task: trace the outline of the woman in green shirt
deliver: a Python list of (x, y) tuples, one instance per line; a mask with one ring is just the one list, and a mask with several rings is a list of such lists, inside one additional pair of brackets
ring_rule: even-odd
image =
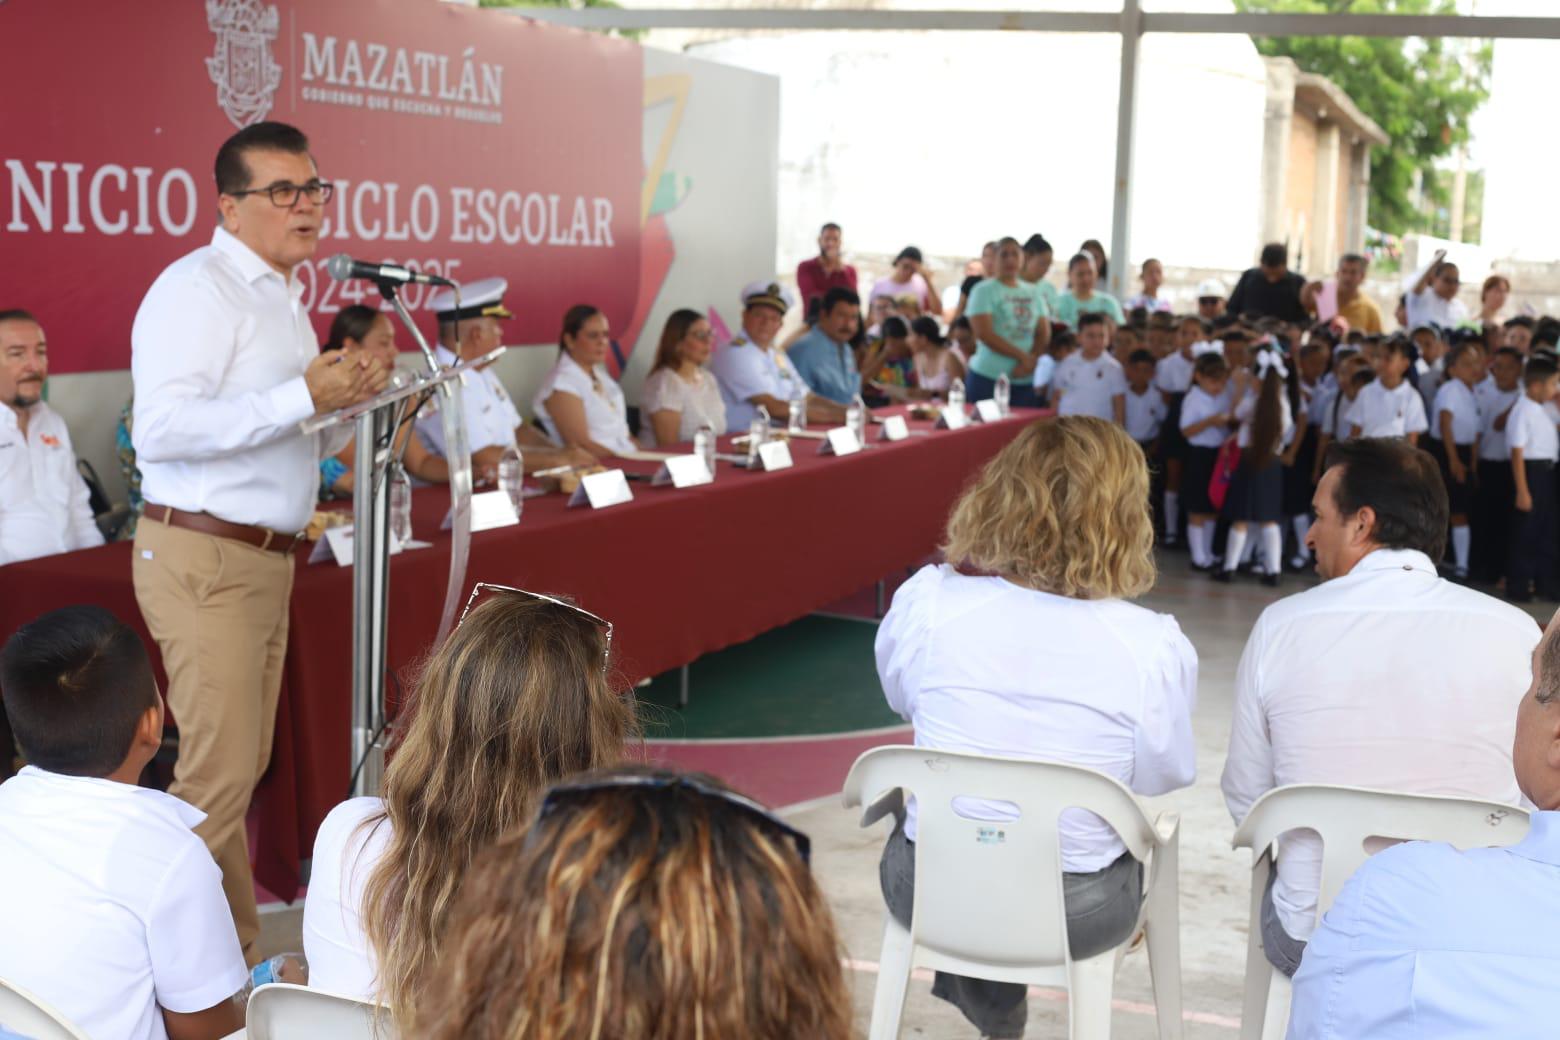
[(968, 367), (967, 396), (971, 402), (992, 398), (997, 378), (1007, 374), (1011, 384), (1010, 405), (1017, 407), (1038, 407), (1037, 388), (1049, 380), (1050, 365), (1037, 373), (1050, 337), (1049, 312), (1042, 291), (1034, 284), (1020, 279), (1021, 250), (1015, 238), (1007, 237), (999, 240), (995, 275), (972, 288), (966, 313), (979, 343)]
[(1085, 251), (1072, 256), (1068, 266), (1069, 289), (1061, 295), (1058, 301), (1057, 319), (1076, 330), (1079, 315), (1083, 313), (1105, 313), (1118, 327), (1125, 322), (1121, 304), (1113, 296), (1096, 288), (1098, 278), (1093, 256)]

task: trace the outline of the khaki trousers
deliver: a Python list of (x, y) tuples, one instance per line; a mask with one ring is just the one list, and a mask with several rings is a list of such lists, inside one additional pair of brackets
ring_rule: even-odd
[(176, 527), (143, 516), (134, 540), (133, 577), (137, 603), (160, 650), (170, 686), (165, 695), (181, 737), (170, 793), (206, 812), (207, 818), (197, 829), (223, 873), (223, 885), (247, 962), (258, 963), (255, 946), (260, 931), (244, 820), (254, 790), (269, 761), (288, 631), (288, 611), (294, 571), (292, 556), (253, 547), (240, 542)]

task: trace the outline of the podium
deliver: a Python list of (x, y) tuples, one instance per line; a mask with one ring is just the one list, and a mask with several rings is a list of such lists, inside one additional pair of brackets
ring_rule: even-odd
[(477, 359), (442, 367), (397, 294), (395, 282), (378, 282), (381, 294), (390, 302), (420, 348), (427, 372), (397, 369), (388, 388), (376, 397), (328, 414), (312, 417), (299, 425), (306, 436), (352, 423), (355, 427), (354, 478), (351, 781), (351, 797), (378, 794), (384, 770), (386, 635), (389, 583), (390, 518), (389, 511), (390, 473), (401, 461), (395, 446), (400, 430), (429, 398), (437, 396), (449, 467), (452, 526), (452, 544), (444, 604), (434, 646), (440, 645), (454, 626), (464, 587), (470, 547), (472, 476), (462, 391), (465, 375), (489, 364), (508, 349), (502, 346)]

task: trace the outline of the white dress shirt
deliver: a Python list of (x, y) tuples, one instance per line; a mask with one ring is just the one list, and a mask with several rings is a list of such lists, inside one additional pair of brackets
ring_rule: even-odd
[(1228, 426), (1220, 424), (1209, 426), (1194, 434), (1186, 434), (1187, 429), (1214, 416), (1229, 413), (1232, 393), (1228, 385), (1217, 396), (1209, 394), (1200, 387), (1194, 385), (1183, 400), (1180, 416), (1180, 426), (1189, 444), (1197, 447), (1218, 449), (1229, 436)]
[(768, 395), (785, 402), (808, 396), (810, 388), (783, 350), (777, 347), (762, 348), (740, 335), (715, 353), (710, 367), (717, 380), (726, 409), (727, 429), (733, 432), (746, 432), (759, 412), (751, 399), (759, 395)]
[[(1531, 680), (1530, 655), (1541, 634), (1531, 616), (1487, 595), (1439, 578), (1430, 558), (1418, 551), (1379, 549), (1361, 559), (1349, 574), (1276, 602), (1263, 610), (1248, 640), (1237, 670), (1233, 729), (1221, 787), (1237, 825), (1261, 795), (1278, 786), (1325, 783), (1517, 803), (1520, 796), (1512, 772), (1511, 752), (1516, 708)], [(1321, 843), (1313, 832), (1293, 832), (1281, 838), (1273, 900), (1281, 923), (1292, 938), (1307, 939), (1313, 928), (1320, 875)]]
[(286, 279), (250, 248), (219, 226), (210, 243), (175, 261), (159, 275), (140, 305), (132, 329), (132, 373), (135, 397), (132, 435), (145, 501), (286, 533), (306, 528), (317, 498), (320, 459), (343, 448), (353, 432), (349, 423), (326, 435), (303, 436), (296, 425), (316, 411), (303, 372), (319, 351), (297, 277)]
[(1480, 433), (1480, 412), (1478, 402), (1472, 389), (1460, 379), (1451, 378), (1440, 387), (1435, 396), (1432, 435), (1442, 440), (1441, 415), (1450, 412), (1455, 445), (1471, 446)]
[(1160, 391), (1152, 385), (1140, 395), (1129, 389), (1125, 396), (1125, 427), (1129, 436), (1141, 443), (1152, 441), (1159, 436), (1162, 425), (1168, 414), (1168, 407)]
[(652, 372), (645, 381), (641, 392), (642, 440), (648, 448), (664, 448), (670, 445), (656, 443), (652, 417), (656, 411), (670, 410), (679, 414), (679, 428), (676, 443), (692, 442), (700, 426), (708, 424), (718, 436), (727, 432), (726, 410), (716, 378), (712, 373), (701, 368), (696, 370), (694, 382), (690, 383), (668, 366)]
[(384, 856), (393, 831), (388, 817), (371, 824), (366, 822), (383, 813), (383, 801), (375, 796), (345, 800), (331, 811), (321, 825), (314, 843), (310, 881), (305, 899), (302, 929), (305, 958), (309, 966), (309, 986), (369, 1002), (376, 1001), (377, 959), (367, 938), (362, 912), (364, 889), (369, 875)]
[(1545, 407), (1523, 394), (1511, 407), (1506, 426), (1506, 442), (1508, 454), (1515, 449), (1522, 449), (1524, 462), (1535, 461), (1555, 461), (1560, 455), (1560, 437), (1553, 419), (1546, 411)]
[[(947, 564), (926, 566), (897, 590), (874, 642), (878, 671), (890, 707), (913, 724), (915, 745), (956, 752), (1060, 761), (1106, 773), (1143, 795), (1157, 795), (1189, 785), (1195, 777), (1195, 746), (1191, 721), (1196, 699), (1197, 656), (1173, 618), (1118, 600), (1079, 600), (1026, 589), (998, 577), (963, 575)], [(1089, 873), (1103, 869), (1126, 852), (1123, 843), (1102, 819), (1083, 810), (1068, 810), (1060, 821), (1062, 864), (1067, 873)], [(960, 813), (980, 819), (1011, 820), (1017, 817), (1010, 802), (961, 798)], [(916, 834), (916, 807), (910, 802), (904, 833), (913, 841)]]
[(547, 410), (545, 402), (555, 391), (575, 396), (582, 401), (589, 438), (618, 455), (636, 451), (627, 426), (626, 402), (622, 390), (603, 365), (594, 365), (594, 377), (565, 352), (560, 352), (557, 363), (545, 378), (533, 401), (536, 414), (543, 424), (549, 437), (560, 446), (564, 443), (553, 419)]
[[(521, 425), (522, 419), (496, 373), (490, 366), (474, 373), (468, 371), (462, 385), (462, 399), (469, 451), (474, 453), (488, 447), (506, 447), (516, 444), (516, 429)], [(427, 449), (442, 458), (447, 454), (442, 420), (437, 407), (441, 395), (434, 395), (421, 409), (415, 422), (415, 431)], [(450, 366), (458, 363), (458, 356), (441, 344), (434, 351), (440, 366)]]
[(1060, 392), (1062, 396), (1057, 407), (1058, 415), (1090, 415), (1110, 421), (1114, 420), (1114, 398), (1126, 394), (1127, 384), (1121, 364), (1105, 352), (1093, 359), (1084, 358), (1081, 351), (1069, 356), (1057, 366), (1052, 381), (1053, 392)]
[(1416, 293), (1407, 293), (1405, 299), (1405, 307), (1409, 330), (1424, 324), (1432, 324), (1443, 330), (1449, 330), (1456, 327), (1468, 317), (1468, 309), (1465, 303), (1455, 296), (1449, 300), (1439, 296), (1431, 285)]
[(52, 555), (104, 544), (104, 540), (92, 516), (87, 486), (78, 472), (70, 436), (65, 421), (42, 400), (28, 408), (28, 430), (23, 435), (13, 409), (0, 404), (0, 564)]
[(1360, 390), (1348, 412), (1349, 426), (1360, 426), (1362, 438), (1378, 438), (1405, 437), (1410, 434), (1424, 434), (1429, 428), (1422, 397), (1405, 377), (1396, 387), (1389, 389), (1379, 380), (1369, 383)]
[(1482, 461), (1506, 461), (1510, 457), (1507, 450), (1504, 426), (1497, 430), (1495, 424), (1508, 410), (1522, 394), (1520, 385), (1508, 391), (1500, 390), (1491, 376), (1475, 386), (1474, 393), (1479, 406), (1481, 428), (1478, 456)]
[(241, 990), (248, 976), (216, 863), (193, 830), (206, 816), (187, 803), (160, 792), (102, 779), (65, 776), (27, 766), (0, 789), (0, 976), (29, 990), (60, 1011), (88, 1036), (105, 1040), (167, 1040), (161, 1011), (191, 1014), (214, 1006)]
[(1173, 395), (1185, 394), (1192, 386), (1195, 362), (1178, 351), (1158, 360), (1155, 372), (1154, 385), (1157, 389)]

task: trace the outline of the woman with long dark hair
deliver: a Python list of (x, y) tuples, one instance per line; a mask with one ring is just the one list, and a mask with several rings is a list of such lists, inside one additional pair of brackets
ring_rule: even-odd
[(1263, 585), (1277, 586), (1282, 567), (1283, 468), (1280, 462), (1285, 437), (1293, 432), (1292, 415), (1285, 390), (1288, 371), (1278, 350), (1268, 345), (1255, 352), (1254, 372), (1241, 371), (1235, 378), (1233, 415), (1240, 425), (1236, 438), (1242, 455), (1228, 491), (1223, 513), (1232, 522), (1222, 569), (1211, 574), (1216, 581), (1229, 582), (1244, 552), (1251, 524), (1259, 524), (1262, 540)]
[(710, 324), (698, 311), (682, 308), (673, 312), (666, 321), (652, 368), (641, 390), (641, 411), (644, 418), (642, 439), (647, 447), (658, 448), (692, 441), (700, 426), (709, 425), (716, 435), (727, 431), (726, 412), (715, 377), (705, 367), (710, 358), (713, 336)]
[(622, 391), (604, 365), (612, 344), (607, 317), (597, 308), (588, 304), (576, 304), (565, 313), (559, 344), (559, 359), (534, 397), (535, 412), (552, 440), (561, 446), (584, 449), (600, 459), (633, 452), (635, 447), (627, 425), (626, 402)]

